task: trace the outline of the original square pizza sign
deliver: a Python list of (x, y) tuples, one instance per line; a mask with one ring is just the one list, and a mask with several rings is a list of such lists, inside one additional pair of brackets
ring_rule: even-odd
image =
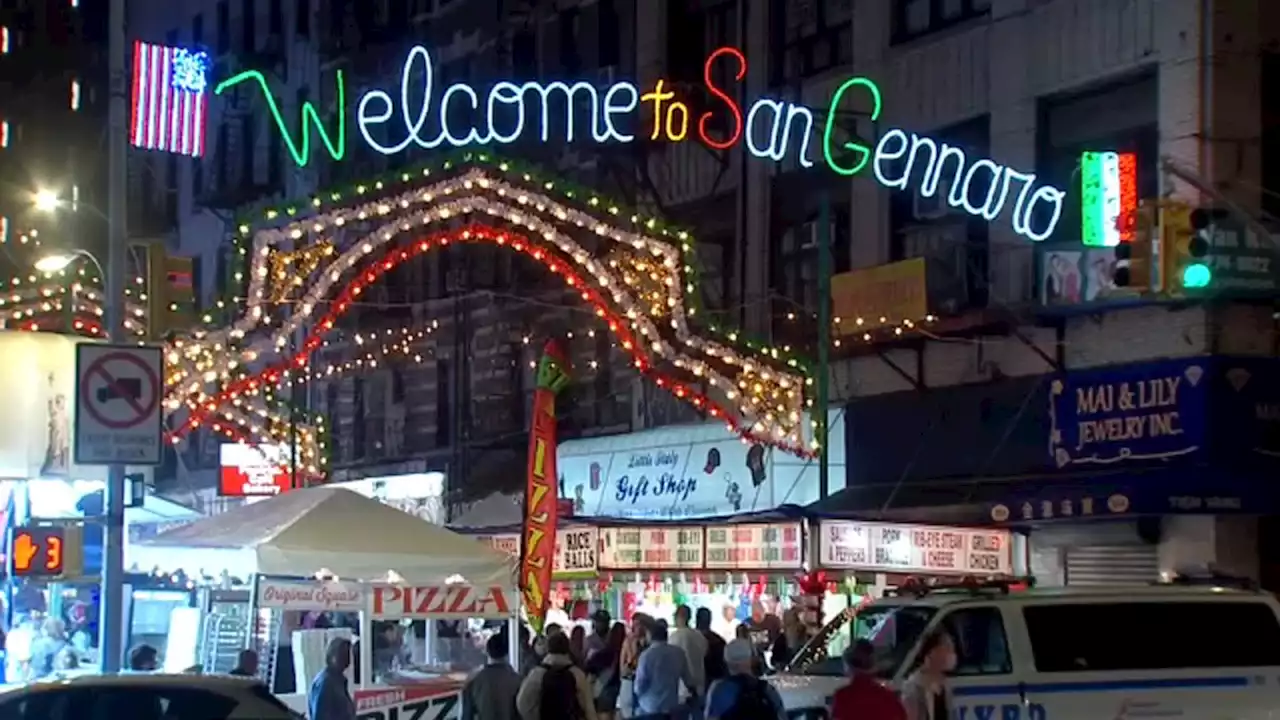
[(454, 681), (440, 681), (426, 686), (385, 689), (356, 690), (354, 696), (358, 720), (453, 720), (459, 717), (459, 703), (462, 684)]

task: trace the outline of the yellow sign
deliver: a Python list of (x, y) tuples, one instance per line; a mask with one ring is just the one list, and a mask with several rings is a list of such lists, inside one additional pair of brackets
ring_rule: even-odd
[(840, 318), (839, 324), (835, 326), (835, 333), (842, 336), (854, 334), (881, 327), (898, 325), (906, 321), (919, 321), (929, 314), (926, 274), (926, 262), (924, 258), (913, 258), (907, 260), (833, 275), (831, 286), (833, 317)]

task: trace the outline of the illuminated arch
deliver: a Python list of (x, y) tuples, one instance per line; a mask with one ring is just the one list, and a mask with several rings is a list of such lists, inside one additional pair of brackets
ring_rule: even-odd
[[(557, 182), (541, 181), (503, 161), (479, 154), (355, 188), (353, 197), (333, 193), (300, 206), (268, 212), (262, 226), (242, 225), (237, 239), (246, 261), (241, 315), (229, 326), (202, 332), (174, 344), (169, 353), (167, 409), (184, 412), (172, 435), (175, 442), (194, 427), (211, 424), (230, 436), (268, 421), (263, 391), (283, 381), (290, 370), (304, 368), (334, 322), (368, 286), (402, 261), (453, 242), (491, 242), (534, 257), (563, 279), (607, 324), (638, 370), (748, 439), (809, 457), (816, 451), (807, 414), (810, 380), (801, 362), (774, 349), (738, 346), (736, 335), (699, 326), (693, 240), (684, 232), (661, 229), (657, 220), (635, 217), (588, 191), (560, 190)], [(272, 264), (299, 247), (316, 249), (305, 257), (310, 282), (273, 287)], [(293, 333), (306, 326), (311, 332), (293, 357), (279, 357)], [(283, 299), (296, 309), (292, 318), (279, 324), (270, 317), (270, 308)], [(319, 434), (307, 433), (305, 453), (319, 456)]]

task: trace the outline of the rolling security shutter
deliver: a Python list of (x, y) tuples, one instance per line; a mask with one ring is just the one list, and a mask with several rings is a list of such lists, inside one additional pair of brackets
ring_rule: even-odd
[(1065, 585), (1077, 587), (1104, 587), (1144, 585), (1159, 580), (1159, 572), (1156, 546), (1148, 544), (1083, 547), (1068, 548), (1065, 555)]

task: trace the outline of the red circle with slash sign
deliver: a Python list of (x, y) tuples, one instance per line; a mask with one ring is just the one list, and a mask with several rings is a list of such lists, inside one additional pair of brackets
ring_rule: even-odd
[[(116, 429), (125, 429), (137, 426), (147, 421), (154, 412), (160, 399), (159, 379), (149, 365), (134, 355), (124, 352), (117, 352), (104, 355), (91, 363), (84, 373), (81, 390), (81, 399), (86, 410), (96, 421), (109, 428)], [(97, 406), (101, 404), (90, 390), (90, 381), (93, 377), (101, 379), (114, 391), (114, 399), (122, 400), (136, 413), (131, 417), (119, 420), (106, 417)], [(139, 370), (149, 392), (143, 393), (143, 398), (149, 398), (148, 402), (143, 403), (140, 398), (135, 398), (121, 385), (120, 380), (107, 369), (105, 365), (117, 361), (131, 365)]]

